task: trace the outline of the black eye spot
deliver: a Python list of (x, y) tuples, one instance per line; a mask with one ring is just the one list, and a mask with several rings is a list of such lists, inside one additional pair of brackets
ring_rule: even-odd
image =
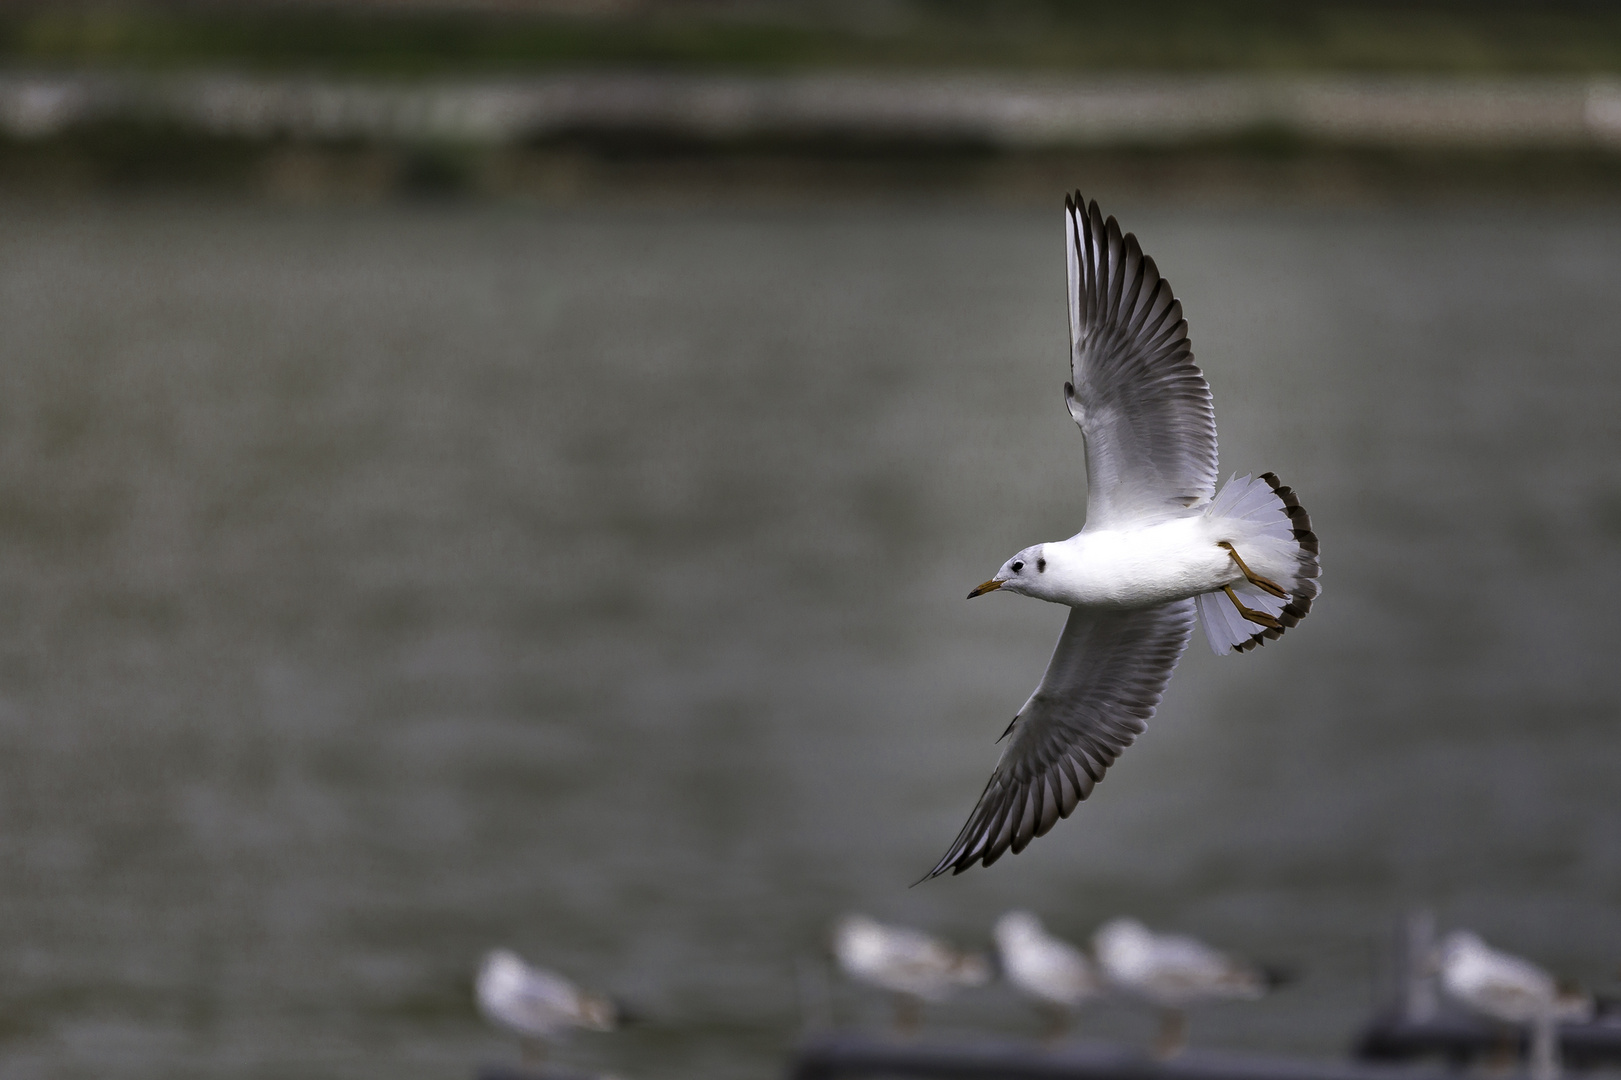
[(1044, 573), (1045, 571), (1046, 561), (1044, 557), (1039, 557), (1037, 563), (1037, 568), (1039, 573)]
[(1016, 573), (1022, 571), (1024, 564), (1022, 561), (1015, 561), (1010, 565), (1010, 569)]

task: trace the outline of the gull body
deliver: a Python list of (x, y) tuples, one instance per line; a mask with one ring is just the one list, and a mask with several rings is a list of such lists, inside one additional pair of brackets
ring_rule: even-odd
[(1163, 1026), (1156, 1047), (1157, 1056), (1170, 1057), (1181, 1050), (1185, 1041), (1185, 1008), (1197, 1003), (1222, 1000), (1255, 1000), (1264, 996), (1274, 981), (1262, 967), (1227, 955), (1189, 936), (1156, 934), (1135, 919), (1121, 918), (1108, 922), (1094, 934), (1094, 951), (1100, 968), (1110, 985), (1161, 1008)]
[(1065, 403), (1086, 441), (1087, 503), (1084, 527), (1067, 539), (1025, 547), (968, 596), (1007, 591), (1067, 606), (1071, 612), (1041, 682), (1004, 732), (1007, 745), (969, 819), (928, 877), (989, 865), (1008, 851), (1016, 853), (1073, 811), (1152, 718), (1197, 620), (1216, 654), (1254, 649), (1301, 623), (1319, 592), (1318, 541), (1294, 492), (1272, 474), (1234, 476), (1218, 489), (1215, 415), (1208, 384), (1193, 359), (1180, 303), (1136, 239), (1077, 195), (1065, 205), (1071, 381), (1064, 385)]
[(1531, 1074), (1538, 1080), (1550, 1080), (1561, 1072), (1557, 1023), (1590, 1020), (1595, 1006), (1590, 994), (1562, 991), (1552, 975), (1528, 960), (1493, 949), (1473, 932), (1458, 930), (1446, 936), (1439, 949), (1439, 971), (1442, 990), (1466, 1007), (1501, 1022), (1532, 1027)]
[(864, 915), (850, 915), (840, 921), (833, 933), (833, 951), (841, 969), (850, 979), (883, 989), (894, 995), (897, 1027), (908, 1032), (920, 1023), (922, 1002), (941, 1002), (962, 988), (980, 986), (989, 981), (991, 969), (983, 957), (963, 952), (934, 937), (914, 929), (885, 924)]
[(1510, 1023), (1531, 1023), (1546, 1014), (1560, 1020), (1585, 1020), (1591, 1017), (1594, 1005), (1589, 995), (1562, 992), (1554, 976), (1530, 961), (1489, 947), (1477, 934), (1462, 930), (1449, 933), (1440, 946), (1440, 979), (1443, 990), (1453, 999), (1491, 1018)]
[(1246, 580), (1222, 542), (1247, 545), (1258, 553), (1246, 563), (1263, 576), (1286, 577), (1293, 568), (1290, 553), (1273, 551), (1277, 545), (1250, 545), (1256, 535), (1198, 510), (1133, 529), (1084, 530), (1066, 540), (1041, 544), (1024, 550), (1008, 561), (992, 580), (1000, 582), (999, 589), (1069, 606), (1122, 610), (1149, 608), (1211, 592)]
[(1051, 1038), (1066, 1033), (1076, 1009), (1102, 994), (1103, 986), (1091, 963), (1079, 948), (1047, 932), (1037, 915), (1024, 911), (1012, 911), (1003, 915), (994, 926), (993, 934), (1003, 975), (1014, 988), (1033, 1000), (1049, 1021)]
[(521, 1037), (528, 1057), (540, 1054), (546, 1044), (573, 1030), (612, 1031), (618, 1024), (620, 1010), (610, 998), (585, 991), (559, 974), (530, 966), (508, 949), (490, 951), (482, 962), (476, 981), (476, 997), (481, 1012), (491, 1023)]

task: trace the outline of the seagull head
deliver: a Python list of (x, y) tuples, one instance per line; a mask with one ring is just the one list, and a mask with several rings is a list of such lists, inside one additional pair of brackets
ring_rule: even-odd
[(1043, 593), (1044, 575), (1047, 569), (1044, 545), (1037, 545), (1023, 550), (1007, 561), (993, 578), (976, 587), (967, 596), (971, 599), (993, 591), (1002, 590), (1040, 597)]
[(1037, 916), (1025, 910), (1012, 910), (1000, 917), (993, 928), (993, 937), (1000, 951), (1004, 953), (1039, 944), (1046, 936), (1044, 928)]
[(1454, 970), (1467, 963), (1476, 962), (1489, 955), (1491, 951), (1484, 941), (1476, 933), (1460, 929), (1449, 932), (1432, 951), (1429, 969), (1443, 973)]

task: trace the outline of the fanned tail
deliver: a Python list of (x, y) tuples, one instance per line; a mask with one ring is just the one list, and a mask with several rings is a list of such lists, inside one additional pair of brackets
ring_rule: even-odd
[(1233, 651), (1247, 651), (1278, 637), (1305, 618), (1320, 590), (1319, 544), (1308, 515), (1292, 490), (1270, 471), (1258, 477), (1233, 477), (1218, 493), (1206, 511), (1208, 518), (1217, 519), (1232, 532), (1235, 548), (1251, 567), (1270, 577), (1289, 595), (1279, 598), (1242, 579), (1231, 588), (1241, 604), (1272, 618), (1279, 626), (1263, 626), (1244, 617), (1224, 592), (1205, 593), (1196, 598), (1199, 616), (1212, 649), (1220, 656)]

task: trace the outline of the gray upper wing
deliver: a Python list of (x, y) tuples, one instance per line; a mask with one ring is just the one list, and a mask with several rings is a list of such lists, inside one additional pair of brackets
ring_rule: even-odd
[(1194, 621), (1195, 603), (1190, 599), (1148, 609), (1119, 611), (1073, 608), (1042, 681), (1014, 720), (1005, 750), (976, 807), (951, 848), (927, 876), (961, 872), (978, 861), (988, 866), (1010, 848), (1016, 854), (1086, 798), (1109, 765), (1143, 732), (1188, 641)]
[(1132, 234), (1122, 234), (1114, 217), (1103, 220), (1096, 202), (1085, 204), (1078, 194), (1065, 200), (1072, 380), (1066, 387), (1067, 404), (1085, 437), (1089, 493), (1086, 526), (1093, 529), (1171, 513), (1213, 498), (1217, 476), (1217, 446), (1213, 407), (1208, 383), (1193, 360), (1180, 303)]

